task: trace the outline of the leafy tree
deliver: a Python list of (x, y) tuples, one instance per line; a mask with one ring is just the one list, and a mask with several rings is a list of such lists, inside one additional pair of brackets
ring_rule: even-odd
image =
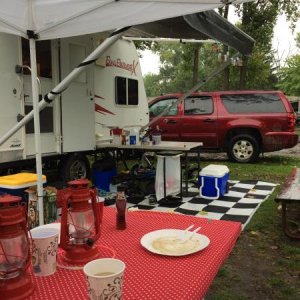
[[(300, 96), (300, 54), (298, 54), (288, 58), (286, 62), (286, 65), (280, 69), (279, 74), (280, 81), (277, 86), (278, 88), (282, 90), (287, 94), (291, 96)], [(300, 50), (300, 33), (298, 33), (296, 38), (297, 46)]]
[[(236, 11), (241, 18), (240, 28), (255, 39), (256, 43), (253, 55), (250, 58), (244, 57), (245, 66), (241, 68), (240, 81), (240, 88), (253, 88), (253, 81), (251, 84), (251, 79), (260, 74), (260, 79), (262, 79), (261, 73), (265, 75), (263, 82), (262, 87), (270, 87), (274, 86), (274, 75), (272, 74), (274, 55), (272, 48), (272, 43), (274, 28), (279, 14), (284, 13), (287, 17), (287, 18), (291, 23), (292, 28), (294, 28), (295, 24), (299, 17), (299, 8), (300, 0), (261, 0), (253, 2), (245, 3), (242, 5), (237, 6)], [(261, 64), (264, 63), (263, 73), (256, 72), (262, 68)], [(269, 81), (269, 84), (265, 81)]]
[[(221, 63), (218, 60), (218, 53), (213, 51), (213, 44), (201, 44), (195, 43), (191, 44), (175, 43), (159, 43), (156, 53), (160, 54), (160, 61), (161, 63), (160, 72), (157, 76), (152, 74), (145, 76), (145, 85), (148, 96), (153, 97), (159, 90), (159, 94), (166, 93), (171, 93), (180, 91), (184, 92), (194, 86), (196, 80), (206, 80), (207, 76)], [(220, 82), (222, 81), (221, 74), (219, 77), (212, 81), (207, 82), (201, 89), (207, 91), (219, 89), (221, 88)], [(196, 54), (199, 61), (198, 63), (197, 78), (194, 77), (194, 64), (195, 56)], [(150, 88), (148, 88), (148, 84), (152, 84)]]
[(146, 74), (144, 78), (144, 83), (147, 97), (154, 97), (162, 94), (163, 92), (159, 83), (160, 79), (160, 75), (152, 74)]
[(279, 75), (281, 79), (277, 86), (282, 90), (288, 95), (293, 96), (300, 96), (300, 55), (295, 55), (287, 59), (286, 66), (281, 69), (279, 73)]
[[(215, 80), (206, 83), (202, 90), (241, 89), (274, 89), (278, 81), (274, 68), (274, 54), (272, 47), (273, 30), (279, 13), (284, 13), (294, 26), (296, 21), (299, 16), (299, 7), (300, 0), (260, 0), (243, 4), (236, 7), (236, 11), (241, 18), (241, 22), (236, 25), (256, 40), (255, 48), (251, 57), (243, 57), (244, 66), (240, 67), (230, 66), (223, 74), (216, 77)], [(147, 77), (146, 86), (148, 90), (148, 83), (154, 84), (156, 87), (149, 88), (150, 96), (154, 96), (154, 92), (164, 93), (185, 91), (192, 87), (193, 83), (198, 79), (202, 80), (208, 76), (220, 63), (217, 56), (227, 52), (227, 48), (219, 49), (218, 53), (213, 52), (210, 45), (204, 44), (199, 47), (199, 44), (160, 44), (156, 46), (155, 52), (160, 54), (161, 66), (159, 75)], [(225, 6), (221, 14), (226, 17), (228, 11)], [(229, 49), (231, 55), (235, 52)]]

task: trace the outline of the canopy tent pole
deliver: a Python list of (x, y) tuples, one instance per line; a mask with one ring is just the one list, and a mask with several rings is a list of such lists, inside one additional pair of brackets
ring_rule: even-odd
[[(102, 43), (83, 61), (70, 73), (51, 91), (43, 97), (43, 98), (38, 104), (38, 110), (41, 111), (46, 105), (50, 103), (59, 95), (65, 90), (66, 90), (72, 81), (83, 71), (91, 64), (95, 62), (110, 46), (116, 42), (129, 27), (125, 27), (115, 31)], [(34, 115), (34, 111), (32, 110), (21, 120), (12, 128), (3, 135), (0, 139), (0, 146), (9, 138), (15, 133), (32, 119)]]
[(37, 75), (36, 50), (36, 41), (32, 36), (29, 40), (30, 53), (31, 71), (32, 95), (33, 105), (34, 123), (34, 127), (35, 153), (36, 161), (37, 183), (37, 195), (39, 211), (39, 224), (42, 225), (44, 224), (43, 195), (43, 191), (42, 170), (41, 145), (40, 132), (40, 120), (38, 104), (39, 100), (37, 80), (36, 81)]

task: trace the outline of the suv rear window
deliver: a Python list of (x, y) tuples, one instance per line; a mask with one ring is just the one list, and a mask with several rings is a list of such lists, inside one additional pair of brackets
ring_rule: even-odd
[(231, 95), (221, 95), (222, 101), (228, 112), (233, 113), (279, 113), (286, 112), (284, 105), (281, 100), (280, 96), (277, 94), (233, 94)]
[(213, 113), (213, 105), (212, 98), (209, 96), (201, 96), (197, 97), (190, 97), (185, 100), (184, 109), (184, 114), (187, 115), (196, 115), (209, 114)]

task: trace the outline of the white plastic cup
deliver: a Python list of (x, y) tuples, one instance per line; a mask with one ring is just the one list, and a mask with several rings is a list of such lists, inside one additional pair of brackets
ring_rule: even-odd
[(30, 231), (32, 238), (32, 262), (34, 274), (37, 276), (46, 276), (51, 275), (56, 272), (57, 258), (57, 252), (59, 235), (59, 231), (53, 228), (42, 228), (36, 227)]
[(161, 143), (161, 135), (159, 134), (153, 134), (152, 137), (152, 141), (153, 145), (156, 145)]
[(125, 263), (120, 260), (112, 258), (103, 258), (94, 260), (86, 264), (83, 269), (85, 275), (87, 280), (88, 295), (90, 300), (107, 299), (122, 299), (122, 292), (123, 276), (125, 268)]

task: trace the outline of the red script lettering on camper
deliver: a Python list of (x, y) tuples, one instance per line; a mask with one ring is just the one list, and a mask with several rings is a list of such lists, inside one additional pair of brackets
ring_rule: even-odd
[(116, 67), (127, 70), (128, 71), (132, 74), (136, 75), (136, 68), (138, 64), (138, 62), (134, 62), (136, 61), (134, 59), (132, 64), (129, 64), (123, 61), (119, 58), (118, 58), (114, 60), (109, 56), (107, 56), (106, 59), (106, 67)]

